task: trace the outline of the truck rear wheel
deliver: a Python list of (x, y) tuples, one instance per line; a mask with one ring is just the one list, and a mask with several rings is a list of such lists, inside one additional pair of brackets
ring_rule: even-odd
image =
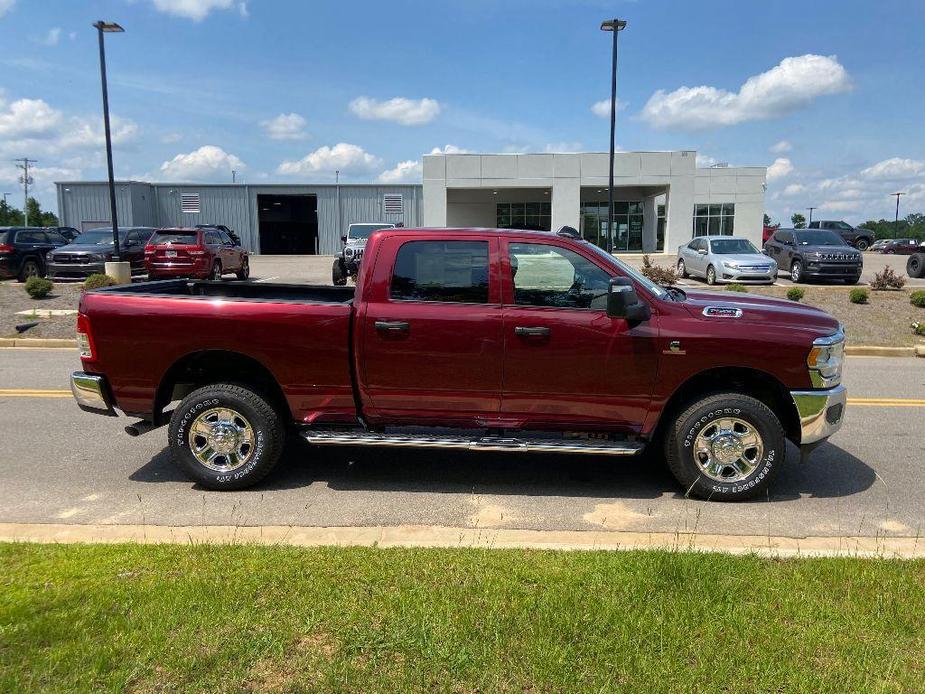
[(665, 454), (669, 469), (688, 494), (701, 499), (725, 501), (742, 500), (764, 494), (786, 458), (786, 437), (778, 417), (765, 404), (754, 398), (736, 393), (719, 393), (696, 401), (676, 418), (665, 437)]
[(925, 253), (915, 253), (908, 258), (906, 271), (909, 276), (915, 278), (921, 278), (925, 277)]
[(168, 431), (170, 449), (174, 460), (190, 478), (209, 489), (230, 490), (245, 488), (257, 483), (273, 469), (282, 451), (285, 433), (283, 423), (274, 408), (261, 396), (245, 387), (232, 384), (216, 384), (197, 389), (184, 398), (172, 415)]

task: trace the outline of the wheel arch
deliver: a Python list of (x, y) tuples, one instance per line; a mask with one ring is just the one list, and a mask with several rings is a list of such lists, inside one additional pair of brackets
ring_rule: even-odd
[(240, 352), (213, 349), (194, 352), (182, 356), (168, 368), (161, 379), (156, 392), (152, 415), (154, 422), (159, 424), (164, 422), (164, 410), (170, 402), (181, 399), (197, 388), (217, 383), (231, 383), (251, 388), (256, 392), (266, 397), (282, 416), (292, 419), (291, 409), (277, 379), (269, 369), (256, 359)]
[(671, 395), (668, 399), (653, 433), (653, 440), (659, 440), (670, 422), (692, 402), (718, 392), (734, 392), (753, 397), (764, 403), (778, 416), (788, 439), (800, 444), (801, 431), (799, 415), (788, 388), (770, 373), (749, 367), (716, 367), (695, 374), (682, 383)]

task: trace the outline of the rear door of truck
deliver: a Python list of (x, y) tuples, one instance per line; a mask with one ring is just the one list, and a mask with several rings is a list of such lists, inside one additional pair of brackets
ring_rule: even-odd
[(486, 234), (468, 233), (449, 236), (418, 233), (388, 234), (376, 246), (376, 257), (363, 260), (370, 275), (361, 277), (363, 297), (357, 313), (360, 386), (368, 414), (383, 419), (410, 419), (446, 424), (483, 426), (484, 417), (500, 409), (503, 349), (498, 239)]

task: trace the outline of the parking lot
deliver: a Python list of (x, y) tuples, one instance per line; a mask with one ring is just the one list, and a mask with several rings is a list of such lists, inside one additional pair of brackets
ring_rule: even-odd
[(66, 391), (68, 374), (79, 366), (75, 350), (6, 349), (0, 360), (0, 413), (6, 433), (0, 470), (0, 523), (139, 524), (150, 525), (413, 526), (555, 530), (622, 530), (658, 533), (716, 533), (729, 535), (919, 537), (925, 516), (925, 481), (916, 464), (925, 456), (921, 425), (925, 404), (925, 364), (922, 360), (849, 357), (844, 373), (851, 399), (844, 427), (803, 466), (794, 447), (770, 497), (749, 503), (721, 504), (685, 499), (670, 475), (658, 462), (509, 454), (451, 454), (428, 451), (385, 452), (366, 449), (314, 449), (295, 439), (272, 476), (254, 488), (238, 492), (209, 492), (192, 484), (169, 462), (164, 428), (135, 439), (121, 431), (129, 420), (104, 418), (80, 412)]

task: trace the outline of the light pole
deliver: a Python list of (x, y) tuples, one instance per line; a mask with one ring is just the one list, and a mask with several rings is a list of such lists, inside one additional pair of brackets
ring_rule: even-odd
[(618, 33), (626, 27), (627, 21), (614, 18), (601, 23), (601, 30), (613, 33), (612, 54), (611, 99), (610, 130), (609, 166), (608, 207), (608, 234), (607, 249), (609, 253), (613, 253), (614, 185), (615, 135), (616, 89), (617, 57)]
[(898, 220), (900, 201), (900, 196), (904, 195), (904, 192), (897, 192), (890, 195), (897, 197), (896, 198), (896, 208), (894, 224), (894, 233), (898, 238)]
[(236, 183), (236, 177), (237, 171), (233, 169), (231, 170), (232, 176), (232, 180), (233, 184)]
[(122, 267), (120, 255), (120, 245), (118, 231), (117, 209), (113, 165), (110, 122), (104, 40), (104, 33), (120, 33), (125, 31), (118, 23), (99, 20), (92, 25), (98, 32), (104, 125), (107, 161), (112, 230), (114, 247), (112, 267), (107, 269), (107, 275), (111, 273), (119, 283), (131, 283), (131, 277), (130, 267)]
[(817, 207), (813, 207), (811, 206), (807, 208), (809, 212), (809, 215), (808, 224), (812, 224), (812, 218), (813, 210), (817, 209)]

